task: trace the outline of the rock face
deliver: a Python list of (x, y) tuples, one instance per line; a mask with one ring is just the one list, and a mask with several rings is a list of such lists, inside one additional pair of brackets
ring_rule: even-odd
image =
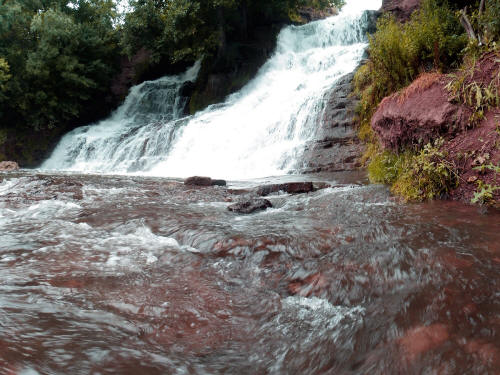
[(384, 148), (396, 151), (401, 149), (425, 144), (439, 136), (452, 135), (466, 128), (472, 111), (464, 106), (450, 103), (448, 99), (449, 94), (445, 88), (446, 82), (445, 75), (435, 74), (424, 74), (402, 92), (394, 94), (384, 99), (371, 120), (371, 125)]
[(353, 170), (359, 168), (358, 157), (363, 153), (363, 147), (357, 138), (356, 129), (356, 123), (354, 119), (354, 111), (358, 101), (350, 95), (353, 89), (352, 81), (355, 73), (350, 73), (340, 79), (335, 87), (328, 93), (326, 106), (321, 119), (318, 119), (319, 125), (313, 140), (306, 145), (303, 157), (303, 165), (299, 168), (302, 173), (310, 173), (326, 171), (338, 171)]
[(0, 172), (5, 172), (14, 171), (19, 169), (19, 165), (15, 162), (11, 161), (2, 161), (4, 162), (0, 162)]
[(226, 181), (224, 180), (214, 180), (209, 177), (194, 176), (186, 179), (184, 182), (185, 185), (194, 186), (208, 187), (209, 186), (226, 186)]
[[(353, 94), (353, 80), (355, 71), (340, 78), (335, 85), (324, 97), (325, 107), (321, 117), (317, 119), (318, 125), (314, 137), (305, 146), (302, 163), (296, 167), (299, 173), (309, 173), (357, 170), (360, 166), (358, 160), (364, 149), (357, 137), (357, 133), (355, 117), (355, 111), (358, 101)], [(365, 20), (363, 33), (372, 33), (376, 31), (376, 23), (381, 11), (366, 11), (363, 16)]]
[(229, 206), (228, 209), (230, 211), (245, 214), (249, 214), (258, 211), (265, 210), (273, 206), (270, 201), (266, 199), (262, 198), (254, 198), (252, 197), (248, 198), (248, 197), (243, 199), (239, 202)]
[[(500, 110), (498, 108), (489, 112), (483, 121), (472, 129), (461, 133), (446, 143), (444, 147), (449, 159), (458, 169), (461, 181), (458, 187), (450, 193), (451, 199), (470, 202), (478, 188), (478, 184), (481, 183), (493, 186), (500, 186), (500, 174), (496, 173), (492, 170), (487, 168), (483, 169), (481, 168), (488, 165), (500, 166), (500, 130)], [(500, 190), (493, 191), (493, 199), (500, 208)]]
[(400, 22), (404, 22), (408, 21), (413, 11), (414, 11), (420, 6), (421, 0), (383, 0), (382, 9), (383, 12), (389, 12), (393, 13)]

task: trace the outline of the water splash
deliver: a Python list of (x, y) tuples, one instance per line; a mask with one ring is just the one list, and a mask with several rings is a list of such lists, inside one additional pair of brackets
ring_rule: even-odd
[(194, 80), (199, 67), (195, 66), (183, 76), (167, 77), (134, 87), (126, 101), (111, 118), (98, 124), (77, 129), (65, 136), (51, 157), (42, 165), (42, 169), (68, 170), (110, 173), (135, 173), (161, 176), (182, 177), (198, 174), (232, 179), (251, 178), (285, 174), (292, 169), (302, 152), (304, 143), (313, 136), (320, 115), (324, 109), (324, 95), (340, 77), (354, 70), (361, 59), (366, 47), (366, 19), (363, 15), (364, 10), (380, 8), (380, 0), (360, 1), (348, 1), (338, 16), (300, 26), (288, 26), (280, 32), (275, 53), (260, 70), (256, 77), (239, 92), (230, 96), (223, 104), (212, 106), (191, 117), (181, 119), (178, 91), (184, 82)]

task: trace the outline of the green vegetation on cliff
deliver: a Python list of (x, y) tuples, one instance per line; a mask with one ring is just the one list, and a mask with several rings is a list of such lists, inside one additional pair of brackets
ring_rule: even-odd
[[(439, 140), (432, 144), (422, 145), (414, 145), (395, 151), (384, 150), (371, 126), (371, 120), (382, 99), (405, 88), (424, 72), (436, 72), (447, 73), (468, 64), (469, 68), (485, 52), (498, 49), (500, 37), (500, 3), (496, 0), (476, 1), (469, 5), (475, 11), (467, 13), (460, 1), (452, 2), (434, 0), (423, 0), (420, 9), (414, 12), (409, 21), (403, 24), (397, 21), (389, 14), (383, 15), (379, 21), (376, 33), (370, 38), (369, 59), (357, 72), (354, 81), (356, 93), (361, 100), (357, 110), (360, 124), (359, 137), (367, 143), (367, 150), (362, 160), (367, 163), (370, 181), (392, 185), (393, 192), (407, 200), (417, 201), (434, 198), (445, 195), (459, 183), (455, 166), (448, 161), (442, 147), (444, 140)], [(498, 96), (493, 88), (467, 82), (464, 86), (464, 80), (457, 77), (450, 86), (451, 96), (460, 98), (473, 109), (473, 116), (480, 117), (491, 107), (498, 107)], [(427, 74), (427, 78), (432, 79), (433, 74)], [(424, 85), (426, 78), (420, 78)], [(485, 7), (480, 10), (480, 3)]]

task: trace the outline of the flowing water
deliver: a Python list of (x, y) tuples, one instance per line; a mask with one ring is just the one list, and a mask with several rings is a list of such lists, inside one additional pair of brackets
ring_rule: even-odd
[(190, 188), (175, 180), (141, 177), (23, 173), (8, 176), (0, 185), (0, 374), (498, 374), (500, 354), (500, 212), (481, 213), (479, 209), (452, 202), (411, 205), (393, 203), (385, 187), (365, 184), (362, 175), (350, 173), (315, 177), (334, 186), (301, 196), (281, 194), (269, 198), (275, 207), (252, 215), (237, 215), (226, 210), (230, 200), (236, 200), (240, 190), (263, 181), (233, 183), (231, 187)]
[[(365, 47), (359, 6), (370, 7), (369, 1), (350, 1), (342, 15), (301, 27), (285, 28), (280, 35), (277, 52), (248, 86), (224, 102), (192, 117), (181, 117), (186, 100), (179, 95), (185, 82), (195, 80), (198, 64), (181, 76), (164, 78), (134, 87), (123, 106), (105, 122), (77, 129), (65, 137), (41, 171), (23, 171), (0, 175), (0, 375), (76, 374), (500, 374), (500, 212), (448, 202), (407, 205), (396, 202), (384, 186), (368, 184), (362, 171), (308, 176), (319, 190), (306, 194), (277, 193), (268, 197), (274, 208), (246, 216), (230, 212), (226, 207), (262, 184), (306, 180), (304, 176), (262, 177), (289, 172), (300, 158), (301, 145), (308, 139), (323, 108), (323, 95), (339, 76), (353, 69)], [(232, 179), (227, 187), (188, 187), (175, 177), (200, 173)]]

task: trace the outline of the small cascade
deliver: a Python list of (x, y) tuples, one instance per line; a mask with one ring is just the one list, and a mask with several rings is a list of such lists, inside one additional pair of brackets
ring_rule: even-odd
[(381, 0), (349, 0), (339, 15), (304, 25), (286, 27), (279, 34), (275, 53), (264, 65), (254, 79), (238, 92), (228, 97), (224, 103), (212, 106), (190, 117), (181, 117), (186, 99), (178, 96), (183, 83), (196, 80), (199, 63), (182, 75), (144, 83), (132, 89), (124, 104), (108, 119), (96, 124), (76, 129), (65, 136), (49, 159), (42, 165), (43, 169), (76, 171), (96, 173), (133, 173), (174, 177), (184, 177), (197, 174), (230, 179), (244, 179), (285, 174), (291, 170), (301, 156), (305, 142), (313, 136), (324, 107), (324, 95), (340, 77), (354, 70), (361, 60), (366, 47), (367, 18), (363, 16), (365, 10), (379, 9)]

